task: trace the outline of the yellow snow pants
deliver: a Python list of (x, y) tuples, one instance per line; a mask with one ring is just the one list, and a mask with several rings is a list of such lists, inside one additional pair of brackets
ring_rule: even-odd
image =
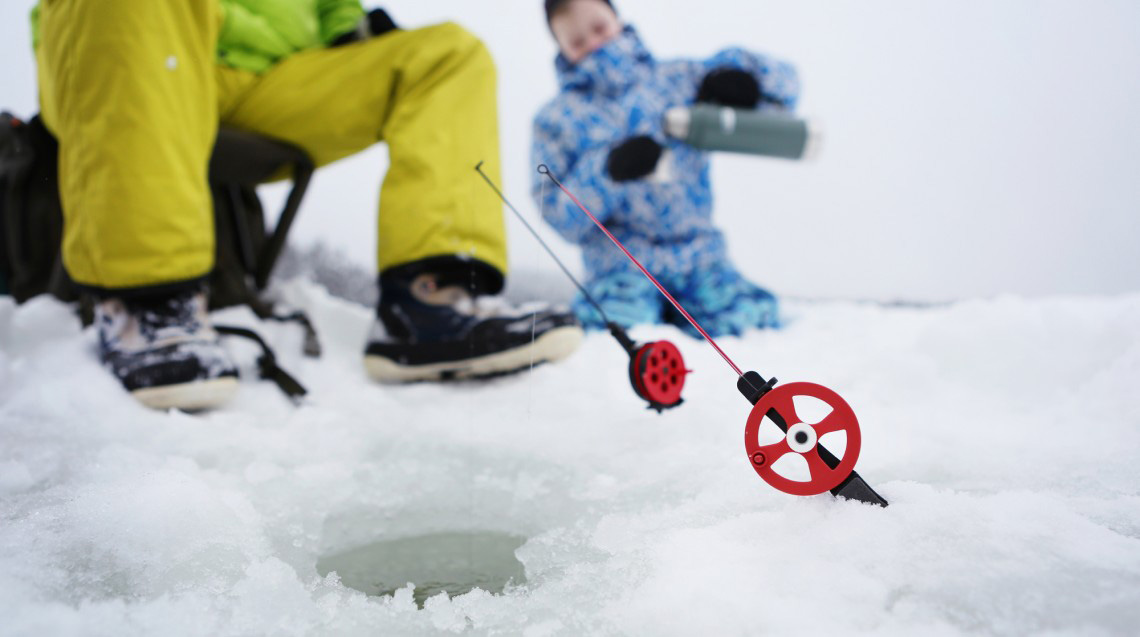
[(501, 203), (472, 168), (482, 160), (491, 178), (500, 179), (495, 76), (492, 58), (478, 39), (453, 23), (403, 31), (340, 47), (300, 51), (259, 75), (226, 67), (215, 60), (220, 15), (215, 0), (42, 0), (37, 57), (43, 119), (60, 141), (60, 188), (65, 218), (63, 261), (71, 277), (81, 285), (106, 290), (158, 287), (205, 277), (214, 265), (213, 211), (207, 181), (207, 165), (219, 122), (293, 143), (307, 151), (318, 165), (324, 165), (385, 140), (391, 163), (381, 189), (378, 229), (378, 270), (433, 257), (460, 256), (506, 271), (505, 231)]

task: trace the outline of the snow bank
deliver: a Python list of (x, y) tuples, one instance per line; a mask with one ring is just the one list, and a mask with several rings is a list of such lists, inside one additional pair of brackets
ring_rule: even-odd
[[(94, 333), (82, 329), (65, 306), (43, 298), (18, 308), (0, 298), (0, 633), (8, 635), (483, 634), (963, 634), (1129, 634), (1140, 624), (1140, 406), (1134, 397), (1140, 374), (1140, 297), (976, 300), (927, 310), (838, 303), (793, 303), (789, 327), (721, 343), (738, 363), (784, 381), (811, 380), (840, 390), (861, 418), (864, 442), (858, 471), (893, 504), (885, 510), (824, 497), (798, 498), (776, 492), (756, 477), (745, 457), (741, 436), (749, 406), (734, 388), (734, 376), (712, 350), (670, 328), (636, 329), (637, 339), (670, 338), (679, 344), (691, 368), (685, 406), (660, 416), (643, 409), (625, 380), (624, 355), (607, 335), (593, 335), (570, 361), (487, 383), (386, 387), (365, 380), (360, 358), (370, 310), (332, 297), (315, 285), (294, 281), (282, 293), (313, 316), (327, 349), (319, 362), (300, 357), (300, 334), (292, 325), (258, 325), (312, 394), (304, 407), (292, 407), (272, 385), (253, 381), (255, 351), (235, 342), (246, 383), (231, 408), (202, 415), (151, 412), (130, 400), (96, 361)], [(530, 539), (517, 552), (528, 582), (505, 593), (434, 597), (419, 611), (407, 587), (393, 597), (370, 598), (316, 572), (317, 558), (383, 539), (466, 530), (498, 531)], [(245, 310), (228, 310), (218, 322), (256, 324)]]

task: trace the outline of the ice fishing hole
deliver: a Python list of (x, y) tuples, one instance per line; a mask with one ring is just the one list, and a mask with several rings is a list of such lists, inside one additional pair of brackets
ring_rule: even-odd
[(525, 582), (525, 573), (522, 565), (515, 556), (515, 552), (526, 540), (520, 537), (488, 531), (438, 533), (384, 540), (318, 559), (316, 567), (322, 577), (335, 571), (344, 585), (372, 596), (391, 595), (411, 582), (415, 585), (413, 599), (421, 609), (426, 599), (443, 592), (453, 597), (477, 588), (493, 593), (501, 593), (507, 585), (519, 585)]

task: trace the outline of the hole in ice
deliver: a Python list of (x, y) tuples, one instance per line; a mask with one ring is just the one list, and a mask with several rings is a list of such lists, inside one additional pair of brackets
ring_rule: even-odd
[(798, 395), (793, 397), (793, 401), (796, 413), (803, 422), (810, 424), (814, 424), (819, 422), (832, 411), (832, 407), (825, 402), (817, 398), (810, 396)]
[(322, 577), (335, 571), (344, 585), (372, 596), (390, 595), (410, 582), (415, 585), (413, 597), (420, 609), (428, 597), (444, 592), (453, 597), (477, 588), (493, 593), (501, 593), (507, 584), (518, 585), (526, 581), (523, 567), (514, 553), (526, 540), (520, 537), (489, 531), (469, 531), (428, 534), (380, 541), (343, 552), (319, 558), (316, 567)]

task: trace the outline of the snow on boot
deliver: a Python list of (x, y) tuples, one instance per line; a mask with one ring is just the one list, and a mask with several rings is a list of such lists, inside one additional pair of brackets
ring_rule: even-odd
[(215, 407), (230, 399), (238, 389), (238, 373), (211, 326), (206, 311), (206, 298), (203, 292), (191, 292), (178, 295), (141, 299), (106, 299), (95, 305), (95, 321), (98, 329), (102, 361), (132, 395), (146, 406), (158, 409), (176, 408), (190, 410)]
[(554, 310), (540, 303), (514, 307), (497, 297), (472, 297), (463, 287), (452, 285), (440, 286), (435, 275), (421, 274), (408, 285), (385, 285), (365, 353), (365, 365), (370, 376), (382, 382), (398, 382), (485, 377), (521, 371), (539, 363), (557, 361), (570, 355), (580, 344), (583, 334), (581, 326), (571, 312)]

